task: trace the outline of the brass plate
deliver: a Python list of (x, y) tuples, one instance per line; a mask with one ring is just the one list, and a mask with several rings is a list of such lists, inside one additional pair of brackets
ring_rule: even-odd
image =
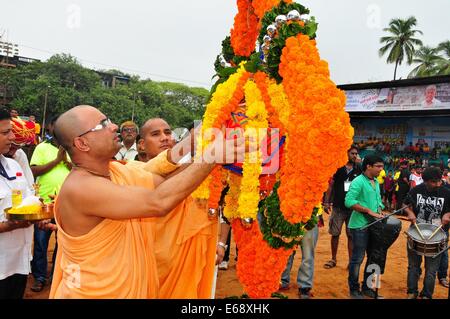
[(5, 209), (5, 215), (8, 220), (17, 221), (38, 221), (48, 219), (52, 219), (54, 216), (52, 206), (51, 209), (47, 209), (50, 207), (44, 207), (42, 211), (40, 213), (32, 214), (18, 214), (8, 213), (9, 209), (11, 208)]

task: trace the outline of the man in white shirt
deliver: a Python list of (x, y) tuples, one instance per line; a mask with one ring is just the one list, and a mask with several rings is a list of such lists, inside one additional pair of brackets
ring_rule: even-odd
[(114, 156), (118, 160), (122, 160), (127, 161), (134, 160), (138, 153), (136, 144), (136, 140), (138, 133), (138, 127), (134, 122), (130, 121), (125, 121), (127, 122), (122, 123), (120, 127), (120, 133), (122, 140), (122, 146), (118, 153)]
[(410, 181), (410, 187), (411, 189), (423, 183), (422, 174), (422, 169), (419, 165), (411, 170), (411, 174), (409, 179)]
[[(32, 257), (31, 250), (33, 234), (33, 228), (29, 222), (18, 222), (8, 221), (5, 217), (5, 209), (12, 206), (12, 193), (13, 183), (16, 178), (25, 179), (23, 172), (20, 166), (17, 162), (2, 155), (8, 152), (15, 137), (11, 129), (10, 114), (5, 110), (0, 110), (0, 299), (22, 299), (25, 290), (28, 276), (31, 270), (30, 264)], [(30, 189), (22, 189), (23, 198), (30, 196)], [(16, 176), (20, 172), (23, 176)]]
[(11, 119), (12, 131), (15, 137), (8, 152), (4, 154), (6, 157), (11, 158), (18, 162), (21, 167), (25, 177), (27, 180), (30, 190), (34, 193), (34, 176), (31, 170), (28, 158), (22, 147), (33, 144), (36, 137), (35, 128), (30, 128), (26, 126), (25, 122), (21, 121), (18, 121), (14, 119)]
[(437, 92), (437, 88), (436, 85), (430, 85), (426, 87), (425, 94), (425, 98), (423, 102), (422, 103), (422, 107), (426, 108), (429, 107), (438, 107), (442, 105), (442, 102), (436, 99), (435, 97)]

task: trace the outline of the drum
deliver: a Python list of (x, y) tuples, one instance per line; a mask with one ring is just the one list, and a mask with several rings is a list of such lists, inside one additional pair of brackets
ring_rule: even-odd
[(389, 248), (395, 241), (398, 238), (401, 231), (402, 225), (401, 221), (391, 215), (390, 217), (369, 227), (370, 237), (368, 255), (368, 264), (375, 264), (379, 266), (382, 274), (384, 273), (385, 266), (386, 262), (387, 252)]
[(432, 224), (424, 223), (418, 223), (417, 226), (420, 230), (424, 238), (422, 238), (414, 225), (411, 225), (406, 233), (408, 237), (408, 248), (414, 251), (419, 255), (427, 257), (432, 257), (439, 253), (447, 248), (447, 237), (445, 233), (442, 229), (439, 229), (437, 233), (430, 239), (429, 238), (436, 230), (439, 227)]

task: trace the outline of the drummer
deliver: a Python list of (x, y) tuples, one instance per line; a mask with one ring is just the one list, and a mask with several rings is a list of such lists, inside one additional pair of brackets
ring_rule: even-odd
[[(0, 108), (0, 215), (0, 299), (22, 299), (26, 286), (28, 274), (30, 273), (31, 251), (33, 232), (33, 228), (30, 223), (24, 221), (20, 222), (8, 221), (5, 217), (5, 209), (11, 207), (12, 203), (12, 194), (11, 190), (17, 178), (25, 179), (22, 169), (18, 163), (13, 159), (7, 158), (3, 155), (9, 152), (11, 145), (15, 141), (15, 136), (12, 131), (9, 112)], [(28, 188), (22, 189), (24, 197), (32, 194)], [(22, 176), (18, 175), (16, 174), (21, 172)]]
[[(369, 281), (370, 273), (368, 269), (371, 252), (370, 248), (373, 239), (370, 238), (369, 230), (363, 228), (372, 221), (384, 217), (382, 210), (384, 206), (382, 202), (377, 178), (384, 167), (383, 159), (375, 155), (369, 155), (364, 158), (362, 165), (363, 173), (354, 179), (345, 198), (345, 206), (353, 211), (352, 212), (348, 226), (352, 235), (353, 243), (351, 259), (349, 267), (349, 272), (348, 281), (351, 299), (359, 299), (368, 298), (381, 299), (382, 297), (368, 285)], [(367, 252), (367, 259), (364, 272), (364, 277), (361, 289), (358, 281), (359, 279), (360, 267)]]
[[(424, 183), (412, 189), (405, 198), (404, 203), (405, 210), (412, 224), (419, 223), (425, 223), (448, 227), (450, 220), (450, 190), (442, 186), (442, 173), (438, 167), (431, 167), (424, 170), (422, 176)], [(417, 252), (407, 247), (408, 256), (407, 299), (415, 299), (419, 296), (423, 299), (431, 299), (434, 291), (436, 274), (439, 268), (441, 256), (435, 258), (431, 257), (425, 257), (425, 273), (422, 292), (418, 294), (418, 283), (421, 271), (422, 256), (415, 253)]]

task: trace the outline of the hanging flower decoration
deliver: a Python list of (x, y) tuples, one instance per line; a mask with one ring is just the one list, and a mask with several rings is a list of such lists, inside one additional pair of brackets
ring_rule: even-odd
[[(243, 91), (239, 89), (250, 75), (245, 69), (242, 64), (236, 73), (229, 77), (227, 81), (219, 85), (206, 109), (203, 119), (203, 123), (201, 133), (197, 140), (197, 145), (196, 156), (202, 156), (203, 152), (212, 140), (213, 139), (204, 133), (210, 133), (212, 128), (220, 128), (222, 123), (229, 117), (230, 111), (235, 109), (239, 103), (239, 96), (242, 100), (243, 95)], [(209, 188), (212, 179), (210, 175), (194, 192), (192, 196), (198, 199), (208, 199), (210, 195)]]
[[(278, 191), (281, 203), (281, 210), (288, 221), (292, 223), (306, 222), (309, 218), (314, 206), (321, 201), (324, 190), (326, 190), (329, 177), (333, 175), (337, 168), (345, 164), (347, 160), (346, 151), (351, 144), (353, 135), (353, 129), (350, 124), (349, 116), (344, 110), (345, 96), (329, 78), (328, 64), (320, 59), (315, 41), (300, 33), (298, 36), (287, 39), (281, 58), (280, 73), (283, 79), (283, 84), (291, 109), (287, 131), (289, 132), (289, 150), (295, 150), (302, 156), (292, 156), (288, 154), (286, 161), (281, 168), (281, 185)], [(327, 151), (323, 152), (322, 145), (327, 145)]]
[(239, 220), (235, 219), (232, 223), (232, 228), (236, 243), (239, 249), (239, 257), (236, 270), (237, 275), (245, 290), (251, 298), (266, 298), (270, 297), (272, 293), (278, 290), (280, 277), (286, 265), (288, 259), (292, 252), (292, 249), (284, 249), (286, 248), (274, 249), (269, 246), (267, 242), (263, 240), (261, 232), (256, 222), (249, 228), (244, 227)]
[(255, 42), (258, 36), (257, 28), (258, 20), (256, 15), (255, 15), (251, 0), (237, 0), (238, 9), (238, 13), (235, 17), (234, 22), (234, 27), (231, 31), (231, 43), (233, 47), (234, 51), (237, 55), (242, 56), (248, 57), (254, 50)]
[[(238, 9), (231, 35), (222, 42), (222, 51), (215, 61), (216, 74), (219, 78), (211, 90), (211, 97), (204, 116), (201, 137), (197, 144), (197, 154), (201, 155), (203, 151), (215, 138), (203, 135), (211, 128), (220, 128), (225, 124), (246, 137), (255, 129), (264, 128), (266, 133), (247, 143), (252, 147), (258, 144), (259, 150), (253, 149), (245, 154), (244, 163), (224, 166), (228, 171), (226, 179), (222, 171), (216, 169), (192, 195), (199, 199), (208, 199), (208, 207), (211, 211), (216, 209), (224, 180), (229, 184), (229, 190), (225, 197), (224, 215), (231, 220), (239, 253), (237, 274), (247, 293), (253, 298), (266, 298), (278, 289), (278, 283), (288, 257), (307, 231), (315, 226), (321, 211), (320, 202), (329, 178), (347, 160), (346, 151), (352, 142), (353, 132), (348, 114), (344, 110), (345, 96), (330, 79), (327, 63), (320, 59), (315, 40), (317, 27), (314, 17), (309, 17), (309, 10), (291, 0), (238, 0)], [(271, 171), (273, 163), (280, 165)], [(327, 145), (327, 151), (323, 152), (323, 145)]]
[(259, 150), (262, 138), (259, 129), (264, 129), (268, 127), (267, 118), (267, 112), (260, 92), (256, 84), (252, 81), (248, 81), (245, 86), (245, 95), (247, 103), (247, 110), (246, 114), (249, 119), (246, 126), (245, 136), (255, 139), (249, 141), (250, 152), (245, 154), (245, 160), (243, 166), (243, 176), (241, 182), (239, 199), (238, 200), (238, 213), (241, 218), (250, 218), (255, 219), (258, 207), (259, 199), (259, 179), (262, 169), (261, 167), (262, 163), (260, 150)]
[(227, 219), (231, 220), (239, 218), (238, 211), (238, 201), (240, 189), (240, 185), (242, 177), (234, 173), (230, 173), (228, 181), (229, 189), (225, 197), (225, 201), (224, 214)]
[[(263, 0), (261, 1), (253, 1), (252, 4), (253, 8), (254, 6), (254, 11), (256, 15), (257, 15), (259, 19), (262, 19), (268, 11), (272, 10), (272, 9), (280, 4), (280, 0)], [(292, 3), (292, 0), (286, 0), (283, 2), (288, 3)]]
[(285, 219), (280, 211), (280, 203), (277, 191), (279, 187), (280, 182), (277, 182), (272, 193), (260, 203), (259, 212), (261, 215), (261, 221), (260, 226), (265, 241), (273, 248), (277, 249), (281, 247), (290, 249), (295, 247), (300, 243), (306, 232), (312, 229), (317, 225), (319, 217), (323, 211), (321, 204), (317, 205), (313, 210), (310, 219), (305, 223), (300, 222), (295, 224), (290, 223)]

